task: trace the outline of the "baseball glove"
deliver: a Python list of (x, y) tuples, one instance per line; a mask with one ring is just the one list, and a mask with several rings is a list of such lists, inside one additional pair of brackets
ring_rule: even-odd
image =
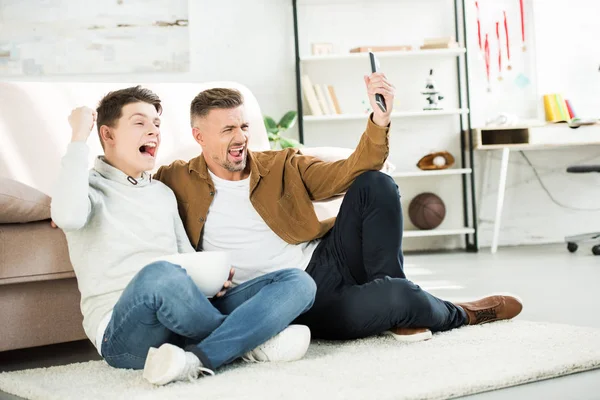
[(445, 151), (440, 152), (436, 152), (428, 154), (422, 157), (417, 163), (417, 167), (422, 170), (439, 170), (448, 168), (454, 165), (455, 160), (451, 153)]

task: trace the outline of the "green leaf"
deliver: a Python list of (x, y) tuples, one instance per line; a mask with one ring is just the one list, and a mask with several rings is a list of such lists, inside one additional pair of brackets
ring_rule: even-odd
[(302, 144), (298, 141), (294, 139), (281, 136), (280, 138), (279, 138), (282, 149), (287, 148), (295, 148), (302, 147)]
[(281, 149), (280, 144), (280, 139), (279, 137), (274, 140), (270, 142), (272, 151), (273, 150), (279, 150)]
[(264, 116), (263, 120), (267, 131), (273, 133), (278, 133), (279, 131), (279, 129), (274, 119), (268, 116)]
[(295, 111), (289, 111), (282, 117), (278, 125), (279, 128), (283, 128), (285, 130), (289, 129), (294, 126), (297, 120), (297, 112)]
[(279, 140), (279, 135), (271, 132), (267, 131), (268, 138), (270, 141), (274, 141)]

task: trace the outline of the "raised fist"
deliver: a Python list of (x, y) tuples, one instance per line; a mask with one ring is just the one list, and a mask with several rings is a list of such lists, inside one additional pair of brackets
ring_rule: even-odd
[(68, 119), (72, 129), (72, 141), (86, 141), (89, 136), (97, 118), (97, 112), (89, 107), (79, 107), (72, 110), (72, 111)]

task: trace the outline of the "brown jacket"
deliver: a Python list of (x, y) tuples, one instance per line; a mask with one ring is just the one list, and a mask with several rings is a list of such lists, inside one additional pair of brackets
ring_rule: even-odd
[[(291, 244), (296, 244), (322, 237), (333, 227), (335, 218), (319, 221), (313, 208), (312, 201), (324, 200), (345, 192), (358, 175), (369, 170), (378, 170), (382, 168), (389, 152), (389, 127), (379, 127), (369, 118), (366, 128), (356, 149), (347, 159), (333, 162), (324, 162), (316, 158), (302, 155), (299, 149), (287, 149), (280, 151), (248, 152), (250, 171), (250, 200), (256, 210), (270, 228), (285, 241)], [(179, 160), (160, 168), (153, 177), (169, 186), (174, 192), (178, 202), (179, 212), (190, 240), (197, 250), (201, 249), (202, 232), (215, 191), (214, 185), (209, 175), (205, 158), (201, 155), (187, 162)], [(231, 210), (234, 219), (235, 210)]]

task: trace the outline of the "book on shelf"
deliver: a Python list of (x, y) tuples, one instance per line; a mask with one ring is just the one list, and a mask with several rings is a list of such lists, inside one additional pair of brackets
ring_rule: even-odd
[(449, 42), (451, 43), (435, 44), (429, 44), (420, 46), (421, 51), (422, 50), (441, 49), (459, 48), (457, 47), (459, 47), (458, 43), (454, 42)]
[(328, 98), (332, 105), (331, 109), (334, 110), (336, 114), (342, 114), (338, 99), (336, 95), (334, 87), (332, 85), (328, 85), (327, 88), (327, 94)]
[(425, 38), (423, 42), (425, 46), (426, 45), (435, 45), (447, 43), (451, 43), (456, 42), (455, 37), (453, 36), (446, 36), (442, 37), (435, 37)]
[(302, 75), (301, 80), (302, 90), (305, 98), (310, 110), (310, 114), (316, 116), (320, 116), (324, 114), (319, 104), (315, 90), (311, 80), (308, 75)]
[(314, 84), (308, 75), (302, 75), (301, 79), (302, 91), (305, 99), (308, 104), (308, 108), (310, 112), (308, 115), (318, 116), (327, 115), (342, 114), (338, 99), (336, 95), (334, 87), (332, 85), (318, 84)]
[(568, 111), (570, 118), (573, 119), (577, 116), (576, 115), (574, 111), (573, 107), (570, 100), (566, 99), (565, 100), (565, 101)]
[(317, 99), (322, 111), (324, 115), (329, 115), (333, 113), (329, 108), (327, 102), (325, 95), (325, 92), (320, 84), (315, 84), (314, 87)]
[(324, 85), (323, 88), (324, 95), (326, 100), (327, 106), (330, 114), (337, 114), (336, 108), (332, 97), (329, 89), (329, 85)]
[(561, 94), (545, 94), (543, 97), (544, 107), (545, 111), (546, 121), (554, 123), (557, 122), (569, 122), (574, 116), (572, 111), (573, 109), (571, 105), (565, 100)]
[(419, 47), (423, 50), (432, 49), (439, 49), (456, 48), (460, 47), (452, 35), (447, 37), (425, 38), (424, 40), (424, 44)]

